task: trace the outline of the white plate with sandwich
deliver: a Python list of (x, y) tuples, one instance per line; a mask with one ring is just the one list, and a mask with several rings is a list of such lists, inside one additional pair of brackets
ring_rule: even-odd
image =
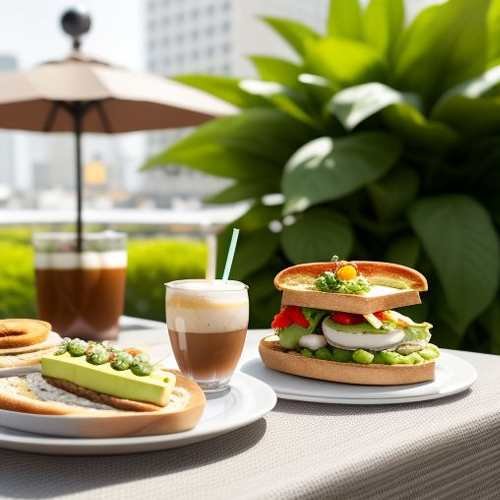
[(281, 308), (274, 317), (270, 334), (260, 341), (255, 359), (246, 364), (243, 369), (269, 383), (281, 398), (349, 404), (375, 404), (400, 403), (439, 398), (462, 391), (470, 387), (476, 378), (476, 372), (469, 363), (448, 353), (443, 354), (437, 346), (430, 342), (432, 323), (418, 322), (394, 309), (420, 303), (420, 293), (427, 291), (427, 279), (417, 270), (393, 263), (372, 261), (334, 261), (294, 265), (279, 272), (274, 279), (275, 286), (282, 294)]

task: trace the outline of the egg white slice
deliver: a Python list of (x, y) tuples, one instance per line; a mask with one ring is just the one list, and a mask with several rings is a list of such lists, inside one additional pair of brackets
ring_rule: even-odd
[(379, 333), (375, 334), (369, 333), (348, 333), (337, 330), (331, 326), (332, 322), (325, 318), (322, 323), (322, 331), (328, 343), (333, 346), (349, 350), (363, 349), (379, 351), (396, 347), (403, 341), (405, 334), (403, 330), (399, 329), (389, 331), (386, 333)]

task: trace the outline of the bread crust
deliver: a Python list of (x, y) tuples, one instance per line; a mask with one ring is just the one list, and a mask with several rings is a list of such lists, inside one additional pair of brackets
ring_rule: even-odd
[(419, 292), (426, 291), (428, 287), (426, 278), (419, 272), (411, 268), (393, 263), (370, 261), (353, 261), (360, 273), (366, 277), (371, 284), (380, 284), (386, 282), (397, 282), (404, 286), (396, 292), (369, 297), (360, 295), (337, 293), (331, 293), (301, 288), (290, 284), (294, 276), (304, 275), (313, 278), (326, 271), (335, 271), (337, 266), (336, 262), (321, 262), (295, 265), (285, 269), (276, 275), (274, 282), (275, 287), (282, 292), (282, 305), (293, 305), (312, 308), (361, 314), (366, 314), (421, 303)]
[(285, 351), (276, 340), (274, 336), (262, 338), (259, 344), (259, 353), (264, 363), (268, 368), (285, 373), (313, 379), (359, 385), (376, 385), (380, 386), (413, 384), (433, 380), (435, 375), (435, 361), (429, 361), (416, 365), (396, 365), (345, 363), (309, 358), (292, 351)]
[(28, 319), (13, 318), (15, 319), (8, 319), (0, 320), (0, 348), (4, 349), (11, 348), (24, 347), (43, 342), (47, 339), (51, 329), (51, 325), (44, 321)]

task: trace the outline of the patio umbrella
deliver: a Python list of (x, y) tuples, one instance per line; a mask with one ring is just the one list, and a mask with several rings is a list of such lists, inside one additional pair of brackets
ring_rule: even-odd
[(214, 97), (171, 80), (151, 74), (134, 72), (88, 57), (80, 51), (81, 36), (89, 31), (91, 23), (90, 16), (78, 7), (66, 12), (61, 19), (63, 30), (73, 38), (73, 51), (66, 59), (44, 63), (31, 70), (0, 74), (0, 128), (47, 132), (73, 132), (75, 137), (75, 153), (77, 208), (76, 230), (78, 251), (82, 250), (82, 175), (81, 136), (83, 132), (112, 133), (194, 126), (216, 116), (236, 113), (236, 108)]

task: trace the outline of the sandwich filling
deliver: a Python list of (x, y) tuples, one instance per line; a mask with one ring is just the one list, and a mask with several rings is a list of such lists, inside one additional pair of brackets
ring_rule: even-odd
[(340, 312), (331, 312), (295, 306), (286, 306), (275, 316), (272, 325), (278, 336), (282, 348), (296, 351), (305, 356), (328, 360), (369, 364), (419, 364), (436, 358), (440, 355), (438, 348), (430, 343), (432, 324), (425, 322), (417, 323), (407, 316), (392, 310), (363, 315)]

